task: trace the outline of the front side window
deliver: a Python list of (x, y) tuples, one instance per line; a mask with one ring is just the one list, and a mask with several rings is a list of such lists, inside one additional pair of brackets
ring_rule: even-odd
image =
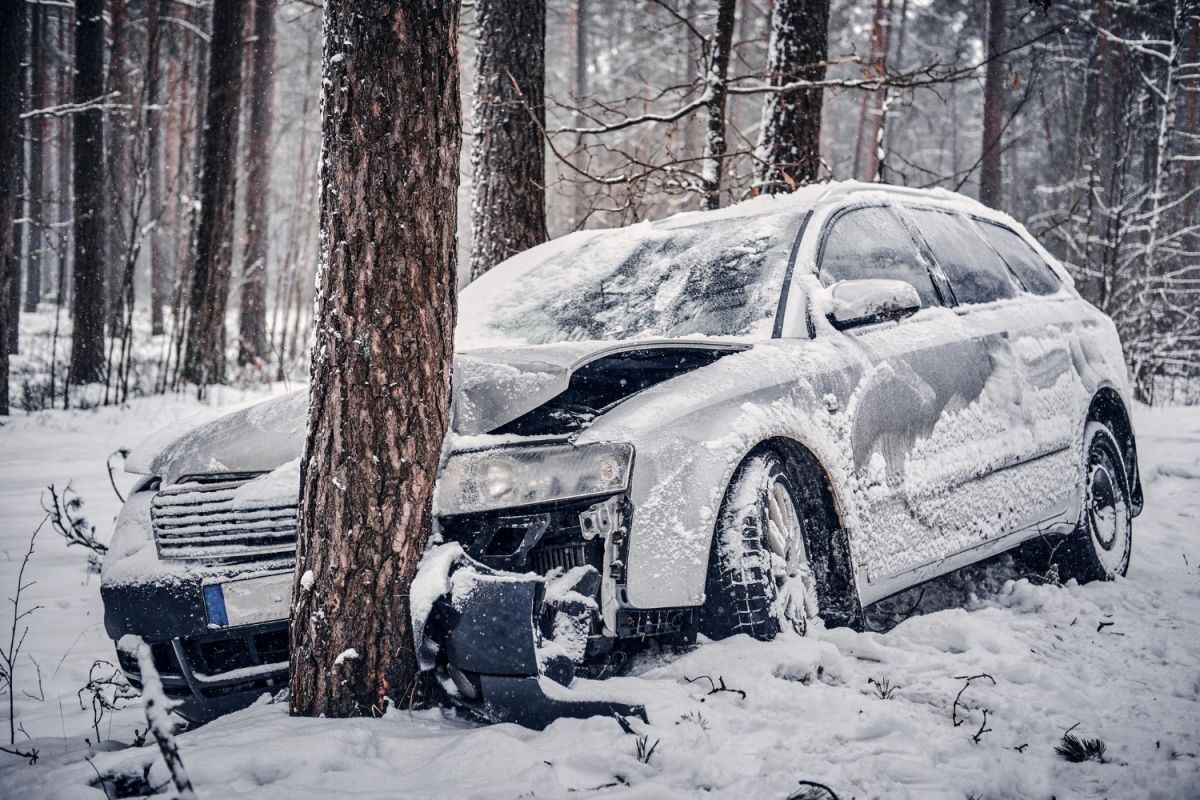
[(841, 280), (874, 279), (905, 280), (916, 289), (924, 307), (941, 305), (927, 268), (912, 238), (892, 211), (880, 206), (850, 209), (836, 218), (825, 242), (821, 258), (820, 274), (827, 286)]
[(996, 250), (1021, 281), (1029, 292), (1038, 295), (1048, 295), (1056, 293), (1060, 286), (1060, 281), (1051, 269), (1032, 247), (1013, 231), (996, 224), (976, 219), (976, 227), (992, 247)]
[(908, 212), (949, 282), (959, 305), (982, 303), (1014, 297), (1017, 290), (1005, 265), (975, 231), (974, 227), (965, 219), (957, 214), (926, 209), (910, 209)]

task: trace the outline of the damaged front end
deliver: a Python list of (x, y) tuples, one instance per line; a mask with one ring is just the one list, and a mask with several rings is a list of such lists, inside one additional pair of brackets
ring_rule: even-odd
[(600, 579), (594, 567), (577, 567), (565, 573), (557, 569), (549, 576), (497, 572), (457, 551), (448, 574), (449, 590), (434, 601), (422, 631), (421, 661), (437, 680), (448, 699), (471, 715), (492, 722), (510, 721), (532, 728), (543, 728), (558, 718), (616, 714), (646, 717), (642, 706), (596, 697), (572, 689), (578, 667), (586, 663), (586, 643), (597, 638), (591, 635)]
[[(639, 706), (588, 697), (570, 689), (577, 678), (601, 678), (621, 670), (633, 639), (620, 636), (634, 618), (617, 619), (625, 580), (625, 559), (632, 509), (627, 493), (633, 450), (620, 444), (584, 448), (551, 444), (547, 447), (499, 449), (454, 456), (439, 485), (438, 532), (444, 544), (426, 560), (413, 594), (435, 595), (421, 629), (422, 661), (456, 705), (481, 718), (542, 728), (557, 717), (603, 714), (645, 715)], [(526, 471), (518, 483), (526, 501), (515, 507), (499, 507), (514, 472)]]

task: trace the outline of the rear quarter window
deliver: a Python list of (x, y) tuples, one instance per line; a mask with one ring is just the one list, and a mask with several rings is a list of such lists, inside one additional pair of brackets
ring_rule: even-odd
[(907, 212), (928, 245), (936, 261), (945, 275), (959, 304), (977, 304), (1015, 297), (1018, 289), (1004, 264), (978, 234), (971, 223), (958, 214), (928, 209), (910, 208)]
[(1049, 295), (1057, 292), (1060, 287), (1060, 282), (1057, 276), (1041, 257), (1028, 243), (1012, 230), (997, 224), (981, 220), (975, 220), (976, 226), (982, 236), (996, 251), (1010, 268), (1020, 279), (1026, 290), (1036, 295)]

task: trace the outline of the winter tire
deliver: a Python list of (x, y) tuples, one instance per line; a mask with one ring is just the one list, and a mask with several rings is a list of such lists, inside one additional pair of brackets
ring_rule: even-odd
[(803, 507), (796, 489), (798, 484), (782, 458), (772, 451), (750, 456), (737, 470), (724, 498), (710, 556), (705, 602), (700, 611), (699, 631), (714, 640), (742, 633), (764, 641), (773, 639), (786, 624), (802, 635), (807, 631), (808, 621), (817, 615), (815, 582), (806, 553), (804, 521), (798, 510)]
[(1110, 580), (1126, 574), (1130, 558), (1132, 534), (1131, 523), (1132, 517), (1129, 482), (1117, 440), (1109, 428), (1101, 422), (1089, 421), (1085, 427), (1082, 479), (1082, 506), (1076, 529), (1054, 554), (1062, 580), (1076, 579), (1080, 583), (1099, 580)]

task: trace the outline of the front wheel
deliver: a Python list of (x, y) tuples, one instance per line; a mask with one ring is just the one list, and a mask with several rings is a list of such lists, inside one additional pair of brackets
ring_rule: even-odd
[(1129, 482), (1116, 438), (1104, 423), (1090, 421), (1085, 428), (1084, 449), (1082, 505), (1076, 529), (1056, 552), (1055, 559), (1063, 581), (1073, 578), (1082, 583), (1097, 580), (1110, 580), (1126, 574), (1131, 554), (1132, 522)]
[(744, 632), (760, 640), (772, 640), (785, 625), (804, 635), (809, 620), (817, 616), (817, 595), (805, 545), (804, 522), (798, 509), (803, 508), (796, 490), (797, 483), (783, 458), (770, 451), (750, 457), (738, 468), (723, 500), (713, 544), (706, 584), (706, 598), (700, 612), (699, 631), (714, 640)]

